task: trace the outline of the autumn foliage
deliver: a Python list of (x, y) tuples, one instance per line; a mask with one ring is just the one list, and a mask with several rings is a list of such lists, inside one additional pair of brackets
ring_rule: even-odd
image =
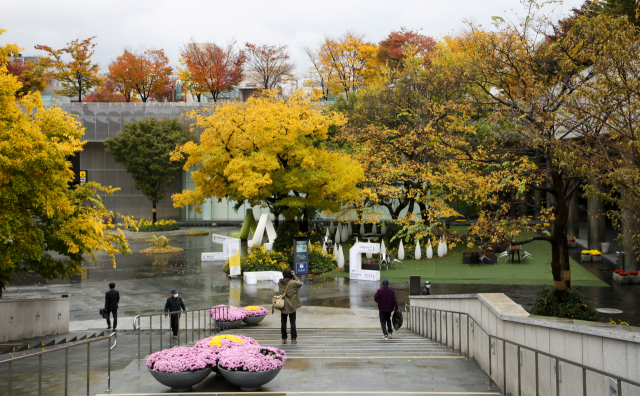
[(109, 65), (109, 79), (113, 81), (119, 88), (123, 95), (130, 101), (131, 90), (136, 92), (144, 103), (156, 92), (162, 88), (162, 86), (167, 84), (172, 69), (169, 65), (169, 60), (162, 49), (149, 49), (134, 51), (126, 49), (123, 54)]
[(377, 54), (378, 60), (383, 64), (387, 64), (392, 67), (401, 67), (403, 58), (405, 59), (407, 50), (411, 49), (417, 56), (426, 60), (435, 50), (436, 46), (436, 42), (433, 38), (423, 35), (418, 32), (412, 30), (408, 30), (403, 27), (398, 31), (394, 31), (389, 34), (387, 38), (379, 43), (379, 50)]
[(248, 75), (248, 79), (263, 89), (276, 89), (278, 85), (289, 81), (295, 68), (295, 64), (291, 62), (287, 45), (260, 45), (245, 43), (246, 66)]
[(197, 91), (206, 91), (210, 92), (213, 98), (214, 102), (217, 102), (220, 93), (226, 91), (231, 90), (241, 82), (243, 78), (243, 67), (246, 59), (244, 53), (235, 49), (235, 42), (231, 42), (225, 46), (219, 46), (214, 43), (209, 42), (203, 43), (196, 43), (192, 41), (181, 48), (181, 62), (186, 66), (186, 70), (188, 74), (187, 79)]

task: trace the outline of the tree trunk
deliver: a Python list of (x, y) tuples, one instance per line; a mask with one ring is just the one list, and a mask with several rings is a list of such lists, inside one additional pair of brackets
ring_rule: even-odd
[(568, 218), (568, 207), (564, 195), (562, 178), (556, 170), (549, 171), (552, 182), (551, 187), (554, 191), (548, 195), (553, 195), (553, 201), (555, 209), (555, 221), (553, 227), (551, 238), (552, 250), (552, 258), (551, 265), (555, 291), (559, 298), (563, 298), (566, 294), (566, 286), (567, 288), (566, 278), (570, 279), (570, 269), (569, 264), (567, 238), (564, 232)]
[(418, 202), (418, 204), (420, 211), (421, 218), (424, 225), (428, 225), (428, 213), (426, 205), (422, 202)]
[(153, 202), (152, 220), (153, 224), (157, 223), (156, 222), (156, 202)]
[(309, 231), (309, 218), (307, 212), (307, 207), (305, 207), (304, 211), (301, 216), (300, 229), (301, 232), (308, 233)]

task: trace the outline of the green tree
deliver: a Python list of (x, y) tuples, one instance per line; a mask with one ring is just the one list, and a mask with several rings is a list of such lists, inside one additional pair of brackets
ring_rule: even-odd
[(10, 46), (0, 47), (0, 147), (0, 291), (11, 281), (13, 274), (35, 272), (46, 280), (69, 277), (82, 272), (81, 266), (87, 254), (93, 255), (98, 249), (107, 252), (115, 267), (115, 253), (120, 252), (124, 254), (130, 252), (124, 234), (106, 232), (116, 227), (109, 222), (105, 224), (102, 218), (112, 218), (112, 213), (105, 209), (100, 198), (96, 193), (100, 191), (110, 194), (117, 189), (103, 187), (95, 183), (91, 183), (70, 187), (75, 176), (67, 159), (82, 150), (83, 129), (73, 116), (56, 107), (43, 107), (39, 93), (28, 93), (16, 99), (14, 95), (22, 88), (18, 78), (9, 72), (1, 61), (6, 60), (6, 55), (15, 51)]
[[(63, 88), (55, 91), (58, 94), (72, 97), (77, 95), (80, 103), (82, 100), (82, 96), (87, 94), (91, 89), (102, 84), (104, 80), (98, 74), (100, 68), (98, 64), (93, 64), (91, 58), (94, 53), (94, 49), (97, 44), (91, 43), (95, 36), (81, 41), (79, 40), (74, 40), (68, 43), (66, 47), (56, 50), (44, 45), (36, 45), (34, 48), (45, 51), (53, 58), (51, 64), (57, 70), (51, 74), (51, 77), (59, 82)], [(72, 60), (67, 62), (62, 59), (64, 54), (70, 55)]]
[(184, 165), (185, 160), (171, 161), (171, 152), (189, 141), (195, 141), (195, 136), (178, 121), (167, 119), (160, 121), (154, 118), (148, 118), (135, 123), (127, 123), (123, 131), (114, 138), (109, 138), (105, 142), (107, 152), (112, 155), (115, 161), (123, 164), (125, 168), (133, 177), (135, 188), (142, 192), (153, 204), (153, 222), (156, 223), (156, 204), (166, 199), (166, 189), (171, 183)]

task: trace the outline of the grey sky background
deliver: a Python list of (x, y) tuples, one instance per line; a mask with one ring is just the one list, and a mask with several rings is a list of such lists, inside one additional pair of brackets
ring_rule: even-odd
[[(524, 13), (519, 0), (439, 0), (327, 0), (323, 1), (253, 0), (234, 1), (202, 0), (108, 0), (3, 0), (0, 9), (0, 27), (9, 31), (0, 37), (0, 44), (12, 41), (25, 48), (23, 55), (44, 55), (42, 51), (35, 50), (33, 45), (42, 44), (57, 48), (74, 39), (98, 36), (95, 59), (105, 71), (110, 62), (123, 52), (124, 47), (163, 48), (174, 67), (179, 64), (179, 47), (192, 38), (198, 42), (209, 40), (223, 44), (235, 38), (240, 45), (249, 42), (263, 44), (288, 44), (299, 76), (305, 75), (310, 65), (302, 49), (305, 45), (316, 48), (325, 36), (337, 36), (349, 30), (364, 34), (373, 42), (380, 42), (392, 31), (404, 26), (409, 29), (422, 29), (422, 33), (438, 38), (460, 29), (465, 19), (487, 26), (491, 25), (491, 15), (515, 17), (515, 12)], [(568, 12), (571, 8), (581, 4), (583, 0), (569, 0), (556, 7), (556, 12)]]

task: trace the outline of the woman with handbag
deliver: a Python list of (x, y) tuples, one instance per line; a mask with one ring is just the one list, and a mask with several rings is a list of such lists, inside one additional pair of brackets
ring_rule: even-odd
[(288, 267), (283, 270), (283, 278), (278, 282), (279, 290), (284, 301), (284, 306), (281, 308), (275, 307), (281, 310), (281, 325), (282, 343), (287, 344), (287, 331), (286, 327), (287, 323), (287, 317), (289, 317), (291, 328), (291, 339), (292, 344), (297, 344), (296, 317), (296, 310), (302, 306), (301, 299), (297, 290), (302, 286), (302, 284)]

